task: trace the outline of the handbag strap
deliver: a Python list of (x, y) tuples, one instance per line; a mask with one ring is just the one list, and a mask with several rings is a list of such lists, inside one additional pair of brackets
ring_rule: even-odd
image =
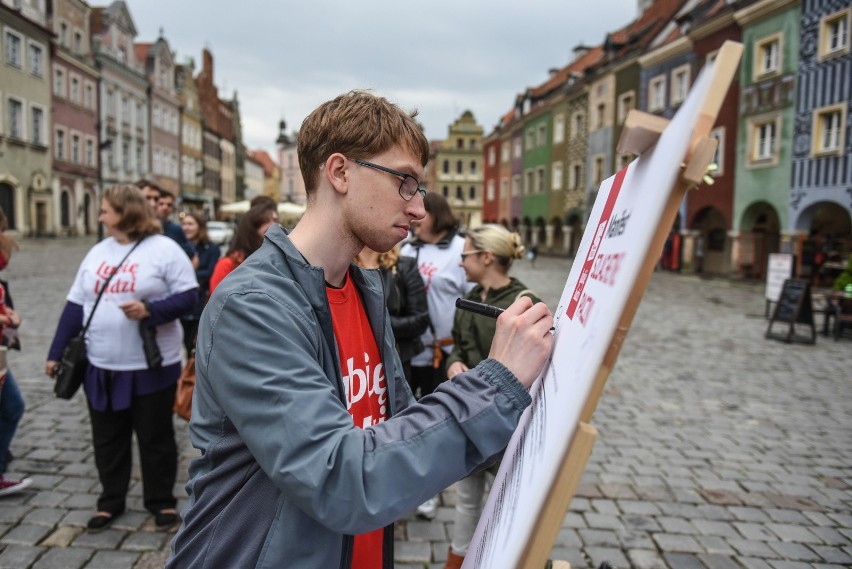
[(112, 278), (133, 252), (141, 243), (146, 238), (142, 236), (133, 246), (117, 265), (115, 270), (110, 273), (96, 299), (89, 316), (82, 330), (79, 335), (80, 337), (84, 336), (89, 327), (96, 309), (109, 283)]

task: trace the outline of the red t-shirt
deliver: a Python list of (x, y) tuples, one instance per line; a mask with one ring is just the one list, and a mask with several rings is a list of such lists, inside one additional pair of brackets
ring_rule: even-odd
[[(344, 385), (346, 392), (348, 410), (356, 427), (363, 428), (377, 424), (387, 419), (387, 384), (383, 363), (370, 324), (358, 293), (349, 275), (341, 289), (326, 287), (327, 294), (331, 310), (334, 333), (338, 346)], [(383, 528), (372, 532), (355, 536), (352, 569), (381, 569), (383, 549)]]

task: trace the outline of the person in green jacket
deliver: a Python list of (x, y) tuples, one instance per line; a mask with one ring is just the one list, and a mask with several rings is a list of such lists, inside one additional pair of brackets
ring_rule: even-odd
[[(464, 270), (468, 281), (477, 284), (465, 298), (505, 309), (522, 296), (528, 296), (535, 304), (541, 300), (519, 280), (508, 275), (514, 259), (522, 258), (525, 250), (519, 235), (495, 224), (486, 224), (467, 233), (461, 257), (461, 265)], [(454, 347), (447, 361), (447, 377), (451, 380), (457, 375), (469, 370), (487, 358), (496, 329), (496, 319), (462, 310), (456, 310), (452, 332)], [(499, 462), (486, 470), (481, 470), (459, 481), (456, 485), (457, 494), (453, 533), (445, 569), (455, 569), (460, 568), (481, 514), (487, 473), (496, 474)]]

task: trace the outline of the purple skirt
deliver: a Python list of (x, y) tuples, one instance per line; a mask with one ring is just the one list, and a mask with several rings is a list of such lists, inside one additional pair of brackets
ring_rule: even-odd
[(151, 394), (168, 388), (176, 384), (182, 368), (180, 362), (155, 369), (146, 369), (123, 371), (108, 370), (89, 365), (84, 378), (83, 387), (90, 404), (94, 410), (101, 412), (108, 410), (118, 411), (130, 408), (131, 402), (133, 397)]

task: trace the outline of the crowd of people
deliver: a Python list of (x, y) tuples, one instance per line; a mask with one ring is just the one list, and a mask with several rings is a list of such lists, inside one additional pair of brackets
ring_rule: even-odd
[[(392, 568), (393, 521), (412, 511), (433, 518), (439, 492), (461, 478), (466, 498), (458, 502), (456, 527), (447, 567), (459, 567), (480, 511), (486, 472), (492, 472), (530, 398), (528, 391), (550, 351), (552, 316), (534, 293), (508, 274), (512, 261), (525, 252), (518, 235), (491, 224), (464, 234), (445, 197), (426, 191), (421, 181), (429, 146), (414, 116), (372, 93), (353, 91), (323, 104), (305, 121), (299, 137), (300, 163), (308, 190), (308, 208), (294, 229), (282, 229), (273, 199), (257, 198), (239, 221), (226, 254), (208, 238), (204, 214), (187, 211), (174, 223), (175, 196), (148, 180), (104, 189), (99, 219), (107, 236), (87, 252), (69, 289), (45, 363), (45, 374), (54, 378), (67, 345), (83, 333), (88, 361), (82, 381), (101, 493), (87, 527), (91, 533), (106, 529), (125, 511), (132, 467), (132, 437), (136, 434), (144, 505), (160, 529), (181, 523), (167, 567), (255, 566), (261, 554), (274, 566)], [(172, 409), (182, 364), (194, 352), (196, 378), (190, 435), (201, 456), (190, 465), (189, 503), (181, 516), (173, 490), (178, 465)], [(33, 481), (2, 478), (11, 442), (25, 403), (8, 368), (0, 395), (0, 496), (27, 488)], [(507, 309), (498, 319), (455, 311), (455, 299), (466, 297)], [(0, 328), (13, 331), (22, 321), (0, 287)], [(0, 270), (15, 249), (0, 216)], [(219, 523), (234, 516), (245, 523)]]

